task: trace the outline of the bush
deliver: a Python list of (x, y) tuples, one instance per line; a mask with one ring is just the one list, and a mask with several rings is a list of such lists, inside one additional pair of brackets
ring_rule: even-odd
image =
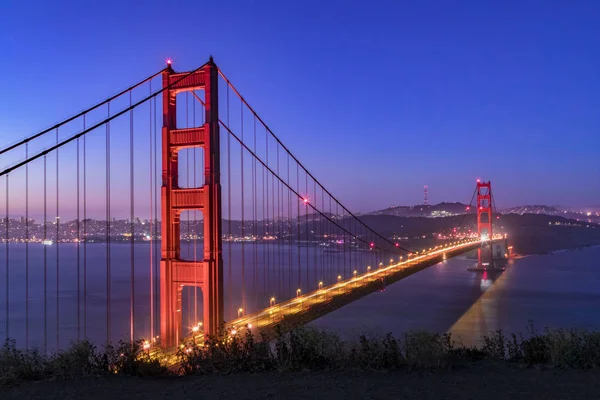
[[(216, 374), (251, 373), (276, 370), (289, 371), (336, 369), (448, 368), (460, 363), (488, 360), (499, 362), (516, 362), (528, 365), (546, 365), (561, 368), (589, 368), (600, 367), (600, 333), (576, 330), (545, 330), (539, 334), (531, 327), (528, 337), (506, 336), (499, 330), (483, 337), (483, 347), (470, 347), (455, 344), (450, 334), (433, 334), (422, 332), (408, 332), (397, 338), (390, 333), (381, 338), (361, 336), (357, 343), (348, 343), (333, 333), (305, 327), (283, 333), (277, 326), (275, 339), (268, 340), (262, 335), (258, 341), (247, 328), (243, 334), (222, 329), (218, 335), (206, 338), (203, 344), (191, 342), (181, 344), (175, 355), (182, 374)], [(83, 376), (103, 374), (107, 375), (164, 376), (173, 374), (160, 360), (167, 361), (166, 357), (153, 350), (152, 355), (144, 350), (142, 341), (133, 343), (122, 341), (115, 346), (109, 345), (100, 350), (87, 341), (72, 344), (67, 350), (46, 355), (34, 350), (24, 351), (16, 348), (15, 341), (7, 340), (0, 350), (0, 385), (9, 385), (24, 381), (47, 379), (69, 379)]]
[(202, 345), (193, 341), (181, 344), (177, 351), (177, 358), (181, 366), (180, 372), (184, 374), (209, 374), (220, 373), (227, 374), (239, 372), (257, 372), (272, 369), (272, 361), (269, 353), (267, 340), (256, 342), (249, 329), (243, 336), (222, 330), (221, 334), (207, 337)]
[(122, 374), (138, 376), (163, 376), (171, 374), (168, 368), (142, 350), (142, 341), (133, 344), (122, 341), (115, 347), (109, 344), (101, 351), (88, 341), (84, 341), (72, 344), (68, 349), (45, 355), (40, 353), (37, 349), (29, 350), (18, 350), (14, 340), (6, 340), (0, 351), (0, 385), (4, 386), (16, 384), (23, 381), (32, 381), (46, 379), (70, 379), (84, 376), (106, 374)]

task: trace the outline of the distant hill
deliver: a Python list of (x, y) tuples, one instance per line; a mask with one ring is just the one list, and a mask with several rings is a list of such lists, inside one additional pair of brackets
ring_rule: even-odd
[[(444, 202), (433, 205), (393, 206), (384, 209), (361, 214), (362, 216), (371, 215), (384, 215), (402, 217), (420, 217), (431, 218), (448, 217), (467, 214), (474, 214), (476, 210), (473, 206), (468, 210), (466, 204), (458, 202)], [(559, 206), (537, 205), (527, 205), (498, 210), (499, 214), (511, 214), (524, 215), (529, 214), (555, 216), (559, 216), (577, 221), (583, 222), (600, 223), (600, 212), (592, 207), (585, 208), (585, 211), (574, 210)]]
[[(457, 215), (467, 214), (467, 205), (459, 202), (443, 202), (438, 204), (432, 205), (397, 206), (392, 206), (388, 208), (364, 214), (362, 215), (389, 215), (401, 217), (425, 217), (429, 218), (446, 217)], [(472, 213), (474, 211), (469, 209), (468, 213)]]
[[(600, 244), (600, 225), (564, 218), (560, 216), (551, 216), (543, 214), (527, 214), (519, 215), (514, 213), (500, 216), (500, 219), (494, 221), (494, 228), (508, 233), (517, 253), (524, 254), (546, 253), (562, 249), (583, 247)], [(399, 217), (387, 215), (367, 215), (361, 216), (362, 220), (376, 231), (387, 237), (395, 236), (408, 237), (407, 241), (401, 242), (408, 247), (418, 248), (424, 247), (413, 241), (415, 237), (425, 236), (430, 237), (435, 232), (447, 232), (458, 226), (469, 227), (475, 227), (476, 218), (474, 214), (455, 216), (445, 218)]]
[(591, 209), (587, 212), (577, 211), (561, 207), (541, 205), (527, 205), (525, 206), (513, 207), (508, 209), (502, 210), (502, 214), (515, 214), (522, 215), (531, 214), (555, 216), (559, 216), (577, 221), (585, 222), (600, 223), (600, 213)]

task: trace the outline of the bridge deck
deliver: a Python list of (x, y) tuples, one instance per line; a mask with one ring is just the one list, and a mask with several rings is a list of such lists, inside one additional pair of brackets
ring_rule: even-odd
[[(278, 324), (282, 331), (286, 331), (307, 323), (369, 294), (379, 290), (386, 286), (431, 266), (445, 259), (454, 257), (471, 250), (477, 249), (481, 244), (480, 239), (469, 239), (456, 242), (449, 245), (435, 247), (424, 253), (410, 257), (394, 264), (373, 270), (322, 288), (316, 291), (279, 303), (255, 313), (247, 315), (229, 322), (225, 324), (230, 334), (243, 334), (245, 329), (249, 329), (254, 333), (260, 332), (269, 337), (275, 333), (273, 329)], [(185, 338), (184, 342), (194, 342), (200, 346), (203, 341), (203, 335), (199, 334)], [(164, 360), (171, 359), (173, 364), (177, 363), (174, 357), (174, 349), (166, 352), (167, 356)]]
[[(227, 323), (228, 328), (236, 333), (249, 328), (254, 332), (259, 331), (269, 333), (269, 329), (278, 324), (283, 330), (291, 329), (296, 326), (305, 324), (362, 297), (381, 289), (386, 285), (393, 283), (439, 262), (446, 258), (450, 258), (479, 247), (481, 243), (478, 239), (460, 241), (452, 245), (436, 247), (425, 253), (408, 258), (391, 265), (373, 270), (336, 283), (272, 306), (255, 313), (244, 316)], [(189, 339), (201, 340), (202, 334)]]

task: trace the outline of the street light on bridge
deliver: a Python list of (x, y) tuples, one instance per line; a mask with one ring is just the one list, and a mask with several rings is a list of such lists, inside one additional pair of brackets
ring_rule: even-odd
[(242, 315), (243, 317), (243, 308), (240, 307), (238, 310), (238, 317), (239, 319)]
[(271, 297), (270, 300), (270, 306), (274, 306), (276, 301), (275, 297)]

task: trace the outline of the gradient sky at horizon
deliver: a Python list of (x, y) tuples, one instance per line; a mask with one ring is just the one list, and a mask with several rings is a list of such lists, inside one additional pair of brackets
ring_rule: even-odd
[(430, 202), (469, 201), (476, 177), (492, 181), (497, 205), (544, 204), (576, 206), (600, 206), (600, 1), (519, 1), (497, 2), (465, 1), (304, 1), (300, 2), (250, 1), (149, 1), (143, 2), (107, 0), (94, 2), (5, 0), (0, 5), (0, 74), (5, 78), (0, 98), (0, 148), (47, 127), (107, 97), (163, 67), (165, 58), (171, 57), (177, 70), (188, 70), (203, 64), (210, 54), (247, 99), (305, 166), (351, 210), (363, 212), (393, 205), (422, 203), (422, 185), (428, 185)]

